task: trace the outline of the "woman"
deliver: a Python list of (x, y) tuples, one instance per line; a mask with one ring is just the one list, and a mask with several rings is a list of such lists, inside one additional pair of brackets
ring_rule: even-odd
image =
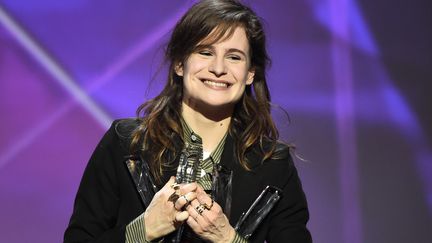
[(115, 121), (95, 150), (84, 173), (75, 201), (74, 211), (64, 237), (64, 242), (265, 242), (312, 242), (306, 226), (308, 215), (306, 200), (287, 146), (277, 141), (278, 133), (270, 114), (270, 97), (266, 82), (265, 72), (268, 61), (262, 25), (254, 12), (237, 1), (229, 0), (203, 0), (192, 6), (175, 27), (166, 51), (166, 57), (170, 64), (167, 84), (158, 96), (142, 105), (138, 110), (139, 118)]

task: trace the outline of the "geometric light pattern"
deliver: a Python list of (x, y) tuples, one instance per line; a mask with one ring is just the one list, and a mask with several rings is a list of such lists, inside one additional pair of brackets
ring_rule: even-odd
[[(290, 113), (291, 125), (275, 110), (275, 115), (283, 140), (297, 144), (297, 153), (306, 160), (298, 161), (297, 165), (309, 203), (311, 218), (309, 225), (315, 242), (427, 242), (430, 233), (432, 213), (432, 152), (428, 136), (404, 91), (393, 81), (392, 71), (383, 64), (382, 56), (386, 54), (378, 43), (370, 19), (375, 14), (362, 8), (365, 2), (352, 0), (304, 1), (296, 0), (267, 2), (250, 0), (250, 4), (266, 22), (269, 52), (273, 60), (268, 79), (274, 103), (283, 107)], [(0, 242), (60, 242), (72, 210), (73, 201), (83, 170), (91, 153), (112, 119), (134, 116), (135, 108), (146, 99), (156, 94), (164, 80), (162, 52), (170, 30), (177, 20), (194, 1), (171, 1), (167, 3), (152, 1), (59, 1), (51, 0), (32, 2), (21, 0), (2, 0), (0, 4), (0, 112), (2, 119), (0, 130), (0, 216), (2, 220), (0, 231)], [(384, 19), (387, 13), (380, 13)]]

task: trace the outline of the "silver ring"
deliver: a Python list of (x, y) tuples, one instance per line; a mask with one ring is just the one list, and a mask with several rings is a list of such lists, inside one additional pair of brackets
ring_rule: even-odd
[(191, 202), (187, 199), (186, 195), (183, 195), (182, 198), (184, 198), (186, 202), (185, 205), (185, 206), (189, 204)]

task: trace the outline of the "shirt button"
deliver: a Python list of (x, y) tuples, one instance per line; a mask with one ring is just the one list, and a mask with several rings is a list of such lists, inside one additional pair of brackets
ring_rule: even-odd
[(195, 134), (193, 134), (191, 135), (191, 139), (194, 143), (197, 139), (197, 138)]

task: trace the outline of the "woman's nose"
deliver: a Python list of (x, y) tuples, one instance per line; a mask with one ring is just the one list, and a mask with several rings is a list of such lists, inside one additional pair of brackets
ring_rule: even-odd
[(226, 66), (223, 58), (217, 58), (217, 57), (213, 59), (209, 66), (209, 72), (213, 73), (215, 76), (219, 77), (225, 74), (226, 74)]

